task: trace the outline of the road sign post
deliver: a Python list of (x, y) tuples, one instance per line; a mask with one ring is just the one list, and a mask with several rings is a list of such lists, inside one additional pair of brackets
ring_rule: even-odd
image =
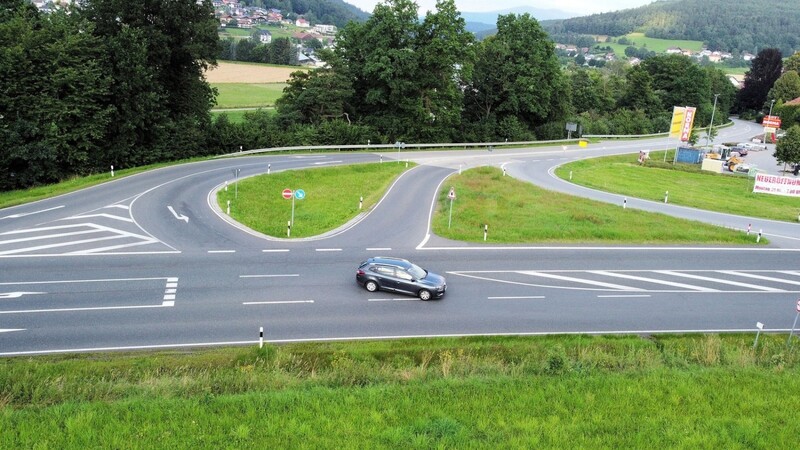
[(452, 220), (452, 216), (453, 202), (456, 197), (455, 190), (454, 192), (454, 187), (451, 187), (449, 193), (448, 192), (448, 197), (450, 200), (450, 207), (448, 225), (448, 229), (450, 229)]
[(787, 347), (788, 345), (789, 347), (792, 336), (797, 324), (798, 318), (799, 316), (800, 318), (800, 300), (799, 298), (796, 305), (796, 309), (797, 313), (791, 330), (789, 336), (787, 340)]

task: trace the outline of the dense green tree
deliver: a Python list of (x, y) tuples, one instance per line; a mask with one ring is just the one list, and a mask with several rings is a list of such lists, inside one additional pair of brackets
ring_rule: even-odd
[(638, 110), (647, 113), (655, 113), (664, 109), (662, 102), (658, 97), (653, 86), (654, 82), (653, 77), (642, 65), (632, 66), (626, 75), (626, 83), (624, 92), (619, 102), (619, 106), (625, 108), (632, 110)]
[(105, 56), (102, 50), (102, 41), (92, 35), (93, 25), (67, 8), (60, 8), (49, 14), (43, 15), (30, 5), (14, 2), (0, 11), (0, 86), (0, 171), (6, 175), (0, 178), (0, 189), (10, 189), (57, 181), (73, 174), (86, 174), (96, 167), (96, 161), (101, 156), (106, 127), (111, 119), (111, 110), (108, 105), (111, 81), (105, 66)]
[(780, 51), (774, 48), (769, 48), (761, 51), (752, 61), (751, 68), (745, 75), (744, 85), (737, 95), (737, 102), (736, 111), (743, 112), (749, 110), (762, 110), (765, 103), (768, 103), (767, 98), (769, 91), (781, 75), (782, 71), (782, 60)]
[(783, 66), (784, 71), (788, 71), (792, 70), (796, 72), (800, 73), (800, 49), (798, 51), (791, 55), (784, 61)]
[(800, 125), (793, 125), (787, 130), (786, 135), (777, 142), (776, 146), (776, 150), (773, 155), (779, 163), (784, 164), (784, 170), (788, 164), (800, 164)]
[[(709, 81), (703, 69), (686, 56), (680, 55), (661, 55), (642, 61), (641, 67), (651, 75), (653, 88), (660, 101), (660, 111), (671, 111), (674, 106), (694, 106), (710, 113), (709, 94)], [(654, 111), (648, 111), (651, 115)]]
[(530, 130), (549, 122), (564, 119), (569, 107), (569, 98), (566, 81), (559, 67), (553, 45), (537, 21), (528, 14), (518, 16), (511, 14), (498, 17), (498, 32), (493, 38), (484, 40), (479, 49), (472, 82), (467, 88), (467, 109), (473, 116), (473, 121), (502, 123), (505, 118), (514, 117), (518, 123), (523, 124)]
[(318, 124), (323, 121), (333, 119), (341, 119), (351, 123), (346, 103), (352, 95), (352, 87), (346, 77), (339, 73), (329, 69), (320, 69), (312, 71), (299, 71), (293, 72), (282, 96), (277, 100), (276, 105), (280, 121), (288, 125), (296, 123)]
[(767, 97), (767, 101), (775, 101), (777, 105), (793, 100), (800, 97), (800, 76), (796, 70), (788, 70), (776, 81), (770, 90)]
[(391, 0), (376, 6), (372, 17), (364, 24), (350, 23), (338, 34), (334, 55), (327, 60), (335, 72), (340, 73), (352, 82), (353, 94), (350, 99), (355, 120), (369, 125), (380, 131), (390, 143), (396, 140), (450, 140), (455, 127), (459, 122), (462, 109), (460, 80), (469, 73), (470, 65), (465, 60), (470, 50), (472, 38), (464, 29), (464, 23), (451, 0), (437, 2), (437, 11), (428, 14), (420, 24), (417, 15), (417, 4), (409, 0)]

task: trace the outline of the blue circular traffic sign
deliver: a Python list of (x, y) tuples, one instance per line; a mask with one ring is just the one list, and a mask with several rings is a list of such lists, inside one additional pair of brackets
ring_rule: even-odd
[(304, 199), (305, 195), (305, 194), (304, 190), (300, 189), (296, 189), (294, 192), (294, 195), (296, 199), (300, 200)]

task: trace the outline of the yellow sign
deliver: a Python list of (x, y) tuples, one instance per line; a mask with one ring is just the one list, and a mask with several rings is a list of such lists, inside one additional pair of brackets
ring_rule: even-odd
[(673, 107), (673, 114), (670, 128), (669, 137), (672, 138), (678, 138), (681, 136), (681, 132), (683, 125), (685, 112), (685, 108), (681, 107)]
[(588, 146), (588, 141), (584, 140), (580, 140), (578, 143), (580, 148), (581, 147), (584, 148)]

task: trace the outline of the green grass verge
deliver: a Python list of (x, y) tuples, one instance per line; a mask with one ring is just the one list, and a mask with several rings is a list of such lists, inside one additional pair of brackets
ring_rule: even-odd
[(211, 86), (216, 88), (218, 92), (216, 108), (235, 108), (258, 107), (274, 106), (275, 102), (283, 93), (283, 88), (288, 85), (285, 83), (262, 83), (258, 84), (242, 83), (216, 83)]
[(756, 350), (751, 335), (658, 336), (646, 338), (631, 336), (494, 337), (304, 344), (279, 346), (224, 348), (186, 352), (141, 352), (0, 359), (0, 448), (237, 448), (254, 446), (271, 448), (791, 448), (800, 430), (792, 412), (800, 402), (800, 360), (797, 349), (787, 349), (785, 335), (762, 335)]
[[(738, 232), (731, 232), (718, 227), (647, 212), (571, 196), (542, 189), (502, 174), (499, 168), (481, 167), (451, 177), (440, 192), (438, 209), (433, 221), (433, 231), (440, 236), (462, 241), (483, 242), (484, 223), (489, 225), (487, 242), (498, 243), (631, 243), (682, 244), (699, 242), (717, 244), (755, 244), (755, 237)], [(454, 186), (457, 197), (452, 206), (452, 220), (450, 226), (450, 202), (447, 197), (450, 186)]]
[(4, 208), (32, 202), (61, 195), (135, 174), (167, 166), (203, 160), (208, 158), (195, 158), (179, 161), (155, 164), (127, 169), (119, 170), (115, 170), (113, 178), (110, 172), (72, 178), (63, 182), (46, 185), (24, 190), (0, 191), (0, 208)]
[[(800, 198), (752, 193), (753, 179), (744, 176), (717, 174), (701, 171), (697, 165), (663, 163), (664, 151), (652, 152), (646, 166), (637, 165), (637, 154), (604, 157), (578, 161), (563, 165), (556, 170), (556, 175), (567, 180), (572, 171), (572, 182), (587, 187), (633, 197), (662, 202), (667, 191), (669, 203), (713, 211), (783, 221), (796, 221), (800, 210)], [(673, 152), (669, 152), (667, 161), (671, 160)]]
[(227, 190), (220, 190), (217, 195), (218, 204), (225, 211), (230, 200), (232, 218), (252, 229), (271, 236), (282, 237), (287, 235), (287, 222), (291, 219), (292, 201), (283, 198), (281, 194), (284, 189), (303, 189), (306, 194), (306, 199), (294, 201), (294, 221), (291, 232), (291, 238), (311, 237), (335, 229), (359, 214), (359, 199), (363, 196), (363, 211), (367, 210), (379, 201), (395, 178), (407, 169), (405, 164), (388, 163), (364, 164), (280, 172), (240, 180), (237, 188), (230, 184)]

